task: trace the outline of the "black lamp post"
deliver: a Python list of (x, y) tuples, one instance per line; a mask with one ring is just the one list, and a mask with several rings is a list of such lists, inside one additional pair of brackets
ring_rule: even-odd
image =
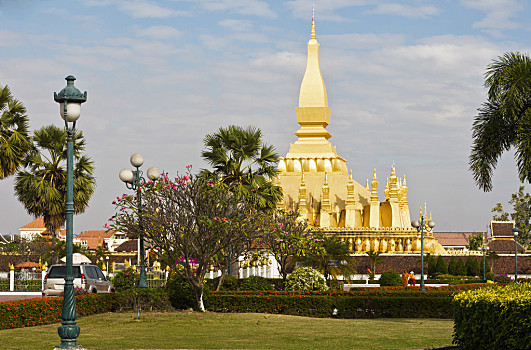
[[(132, 155), (130, 159), (130, 162), (137, 170), (122, 169), (119, 174), (120, 179), (125, 183), (127, 188), (136, 191), (138, 198), (139, 237), (140, 275), (139, 288), (148, 288), (144, 260), (145, 255), (144, 244), (144, 236), (142, 220), (142, 209), (141, 192), (138, 188), (145, 183), (145, 179), (142, 176), (143, 172), (139, 169), (143, 164), (144, 160), (142, 155), (137, 153)], [(147, 170), (147, 175), (150, 180), (157, 180), (160, 176), (160, 171), (156, 167), (152, 167)]]
[(517, 283), (517, 277), (518, 279), (517, 270), (517, 240), (519, 231), (517, 227), (515, 227), (511, 230), (513, 231), (515, 246), (515, 283)]
[(420, 218), (420, 220), (415, 220), (411, 222), (411, 225), (417, 229), (417, 231), (421, 233), (421, 276), (420, 291), (426, 291), (425, 285), (424, 282), (424, 232), (428, 227), (432, 229), (435, 225), (434, 221), (430, 220), (426, 223), (424, 217), (421, 213)]
[[(67, 134), (67, 169), (66, 214), (66, 271), (62, 312), (61, 316), (62, 320), (62, 324), (58, 329), (58, 333), (61, 338), (61, 344), (55, 347), (59, 349), (83, 349), (83, 346), (77, 344), (77, 337), (79, 336), (80, 330), (76, 323), (76, 311), (73, 278), (73, 216), (74, 212), (73, 191), (73, 159), (74, 145), (73, 136), (75, 132), (76, 121), (80, 117), (81, 103), (85, 102), (87, 98), (87, 93), (82, 94), (74, 85), (76, 78), (70, 75), (65, 78), (67, 81), (67, 86), (58, 93), (54, 93), (54, 100), (60, 104), (60, 113), (65, 123), (65, 127)], [(68, 123), (72, 123), (71, 128)]]

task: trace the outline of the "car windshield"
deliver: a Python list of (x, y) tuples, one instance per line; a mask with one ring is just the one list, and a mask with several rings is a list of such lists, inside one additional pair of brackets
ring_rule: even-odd
[[(47, 277), (50, 278), (64, 278), (66, 275), (66, 266), (53, 266), (50, 270)], [(73, 266), (73, 274), (74, 278), (81, 278), (81, 274), (80, 267), (78, 266)]]

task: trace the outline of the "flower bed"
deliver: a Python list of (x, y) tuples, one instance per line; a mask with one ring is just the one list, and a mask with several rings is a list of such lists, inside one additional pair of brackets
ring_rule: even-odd
[[(52, 323), (61, 322), (61, 315), (63, 300), (62, 296), (55, 298), (40, 298), (12, 301), (0, 303), (0, 329), (14, 328), (34, 326)], [(89, 294), (76, 296), (76, 310), (78, 316), (84, 316), (112, 311), (116, 309), (117, 302), (114, 294)]]
[(519, 283), (500, 286), (494, 285), (487, 289), (467, 291), (456, 295), (453, 300), (452, 305), (454, 312), (454, 343), (464, 349), (531, 349), (531, 283)]

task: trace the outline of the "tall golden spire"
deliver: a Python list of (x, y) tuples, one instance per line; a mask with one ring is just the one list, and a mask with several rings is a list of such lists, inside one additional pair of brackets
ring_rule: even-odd
[(316, 39), (315, 30), (315, 7), (316, 6), (312, 5), (312, 24), (311, 39)]
[(312, 26), (311, 37), (308, 43), (308, 55), (306, 71), (301, 86), (299, 100), (299, 107), (328, 107), (326, 89), (320, 70), (319, 63), (319, 45), (316, 39), (315, 28), (315, 16), (313, 10), (312, 15)]

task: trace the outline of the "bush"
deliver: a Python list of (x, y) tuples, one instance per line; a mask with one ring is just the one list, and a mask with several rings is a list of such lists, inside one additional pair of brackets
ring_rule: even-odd
[(147, 310), (168, 310), (172, 309), (167, 289), (163, 288), (152, 289), (146, 288), (135, 288), (133, 289), (128, 289), (117, 294), (118, 307), (122, 310), (138, 309)]
[(457, 265), (457, 259), (456, 261), (455, 257), (452, 257), (448, 265), (448, 274), (453, 275), (457, 275), (456, 271)]
[(460, 258), (459, 258), (456, 265), (456, 275), (459, 276), (466, 276), (467, 274), (466, 268), (464, 263), (462, 259)]
[(140, 278), (138, 272), (130, 268), (127, 269), (116, 274), (112, 281), (116, 292), (118, 292), (138, 287)]
[(165, 287), (171, 304), (174, 308), (182, 310), (184, 309), (195, 308), (197, 304), (195, 297), (188, 282), (179, 275), (174, 273), (169, 276)]
[(494, 286), (480, 290), (464, 292), (455, 296), (452, 303), (454, 315), (454, 329), (453, 342), (461, 349), (529, 349), (531, 345), (531, 286), (527, 283), (511, 284), (504, 286)]
[(286, 290), (311, 291), (326, 291), (328, 288), (326, 281), (324, 277), (321, 273), (314, 269), (310, 267), (302, 267), (295, 269), (293, 273), (288, 276), (286, 282)]
[(271, 290), (273, 289), (271, 285), (266, 278), (257, 276), (250, 276), (250, 277), (243, 279), (240, 286), (240, 290), (246, 291), (261, 290), (265, 291), (266, 290)]
[[(492, 279), (492, 277), (489, 278), (489, 275), (492, 275), (490, 271), (490, 265), (486, 259), (485, 260), (485, 265), (486, 275), (487, 279)], [(480, 274), (482, 278), (483, 276), (483, 264), (481, 261), (480, 266)]]
[(494, 275), (493, 281), (499, 283), (505, 283), (503, 284), (514, 282), (514, 280), (510, 277), (505, 274), (499, 274), (495, 276)]
[(448, 270), (447, 265), (443, 257), (441, 256), (439, 256), (437, 260), (436, 267), (436, 273), (439, 274), (448, 274)]
[(403, 284), (402, 278), (401, 278), (400, 274), (392, 270), (385, 272), (381, 274), (379, 281), (380, 286), (402, 286)]

